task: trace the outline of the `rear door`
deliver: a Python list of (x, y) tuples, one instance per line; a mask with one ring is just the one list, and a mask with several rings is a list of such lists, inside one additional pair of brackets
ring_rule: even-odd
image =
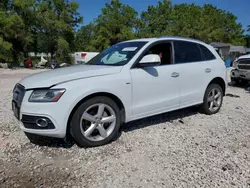
[[(215, 58), (213, 54), (204, 46), (194, 42), (184, 41), (174, 41), (174, 45), (175, 63), (179, 65), (178, 69), (180, 77), (180, 106), (181, 108), (197, 104), (203, 102), (204, 93), (208, 84), (213, 78), (214, 64)], [(203, 51), (207, 53), (206, 56), (209, 58), (205, 58)]]

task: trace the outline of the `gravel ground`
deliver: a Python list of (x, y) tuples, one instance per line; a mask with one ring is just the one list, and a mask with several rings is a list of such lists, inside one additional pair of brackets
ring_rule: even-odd
[(66, 145), (60, 140), (55, 139), (46, 144), (35, 145), (30, 143), (18, 126), (18, 122), (13, 116), (11, 109), (12, 90), (16, 82), (25, 76), (40, 71), (23, 69), (15, 70), (0, 69), (0, 183), (0, 187), (112, 187), (116, 188), (133, 187), (244, 187), (250, 187), (250, 95), (242, 88), (229, 86), (227, 92), (222, 109), (218, 114), (209, 116), (198, 113), (195, 107), (147, 118), (124, 125), (117, 141), (105, 146), (87, 149)]

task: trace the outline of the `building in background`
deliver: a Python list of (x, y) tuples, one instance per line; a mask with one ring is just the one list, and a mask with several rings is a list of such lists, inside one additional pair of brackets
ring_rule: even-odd
[(209, 44), (214, 47), (218, 53), (225, 62), (227, 67), (232, 66), (232, 63), (235, 59), (243, 54), (245, 54), (247, 53), (247, 49), (243, 46), (235, 46), (229, 43), (216, 42), (212, 42), (214, 43)]

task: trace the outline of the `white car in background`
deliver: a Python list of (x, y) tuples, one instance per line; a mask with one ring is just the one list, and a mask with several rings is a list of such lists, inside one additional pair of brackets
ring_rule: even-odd
[(75, 64), (84, 64), (86, 63), (98, 54), (98, 52), (75, 52), (74, 54)]
[(90, 147), (104, 145), (113, 140), (118, 132), (121, 124), (146, 117), (195, 105), (200, 105), (202, 111), (209, 115), (217, 113), (221, 107), (226, 88), (226, 68), (224, 63), (212, 47), (200, 41), (176, 37), (160, 37), (127, 41), (119, 43), (105, 50), (90, 60), (87, 64), (83, 65), (64, 68), (32, 75), (21, 80), (14, 88), (12, 105), (15, 116), (21, 121), (21, 128), (31, 140), (36, 135), (64, 138), (70, 133), (79, 145)]

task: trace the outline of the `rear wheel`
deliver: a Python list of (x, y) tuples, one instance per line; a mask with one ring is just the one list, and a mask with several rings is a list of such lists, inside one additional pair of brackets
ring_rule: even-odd
[(216, 113), (220, 110), (223, 100), (223, 94), (221, 86), (217, 84), (210, 84), (206, 90), (204, 97), (203, 104), (201, 106), (201, 111), (208, 115), (211, 115)]
[(79, 146), (84, 147), (93, 147), (103, 145), (108, 143), (113, 140), (116, 136), (119, 130), (120, 126), (120, 112), (119, 108), (115, 102), (111, 99), (107, 97), (94, 97), (81, 104), (74, 114), (71, 120), (71, 132), (76, 142)]

